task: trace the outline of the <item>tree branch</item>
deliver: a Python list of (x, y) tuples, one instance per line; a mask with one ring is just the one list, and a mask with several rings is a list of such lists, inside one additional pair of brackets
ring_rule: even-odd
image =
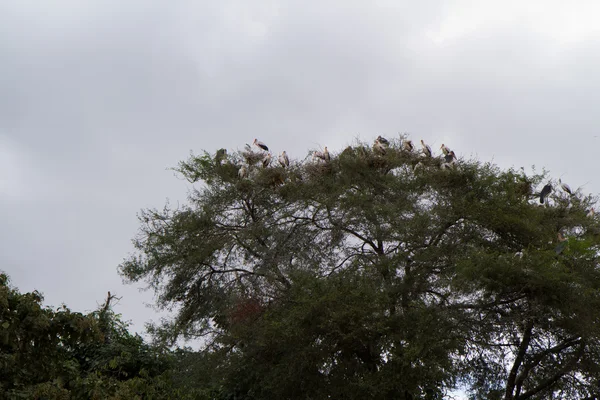
[(528, 319), (524, 330), (523, 337), (519, 346), (517, 354), (507, 380), (507, 382), (504, 399), (509, 400), (514, 399), (513, 393), (515, 388), (516, 382), (517, 373), (525, 357), (527, 349), (530, 343), (533, 327), (533, 321), (530, 319)]

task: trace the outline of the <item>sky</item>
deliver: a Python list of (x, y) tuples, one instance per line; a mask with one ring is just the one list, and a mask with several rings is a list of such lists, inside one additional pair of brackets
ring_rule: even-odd
[(291, 157), (303, 158), (310, 149), (328, 148), (339, 152), (357, 137), (370, 142), (379, 135), (390, 138), (407, 131), (415, 141), (422, 138), (436, 150), (444, 142), (461, 157), (477, 157), (504, 167), (548, 169), (553, 176), (587, 193), (600, 193), (597, 156), (600, 145), (600, 24), (600, 3), (593, 1), (470, 1), (326, 0), (322, 1), (232, 0), (208, 1), (176, 0), (4, 0), (0, 2), (0, 266), (22, 292), (40, 290), (49, 305), (67, 304), (73, 311), (94, 311), (109, 291), (121, 298), (115, 309), (141, 333), (145, 322), (159, 318), (153, 308), (153, 292), (141, 291), (143, 284), (123, 284), (116, 267), (134, 250), (131, 241), (138, 229), (137, 213), (144, 208), (161, 208), (166, 201), (183, 203), (192, 186), (169, 170), (191, 153), (226, 148), (236, 151), (257, 137), (276, 152), (286, 150)]

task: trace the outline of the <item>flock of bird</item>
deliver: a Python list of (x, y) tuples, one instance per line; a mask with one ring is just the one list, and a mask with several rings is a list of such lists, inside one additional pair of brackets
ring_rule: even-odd
[[(272, 156), (267, 145), (255, 138), (252, 144), (261, 150), (260, 158), (256, 161), (261, 161), (263, 168), (267, 168), (271, 164)], [(456, 163), (456, 156), (454, 151), (450, 150), (446, 145), (442, 144), (440, 148), (442, 150), (445, 163), (441, 163), (441, 168), (445, 169), (453, 167)], [(373, 146), (374, 152), (381, 155), (385, 155), (390, 144), (388, 140), (382, 136), (378, 136), (375, 140)], [(330, 161), (331, 157), (326, 145), (322, 151), (314, 151), (312, 154), (312, 160), (320, 159), (326, 162)], [(287, 153), (284, 150), (278, 157), (278, 161), (283, 168), (289, 167), (290, 163)], [(421, 140), (422, 152), (426, 157), (432, 157), (433, 153), (431, 147)], [(409, 152), (413, 152), (415, 148), (411, 140), (403, 140), (402, 149)], [(247, 159), (255, 159), (255, 154), (250, 145), (246, 143), (246, 150), (245, 154)], [(247, 177), (249, 172), (246, 166), (242, 165), (239, 171), (239, 176), (243, 178)], [(421, 162), (414, 167), (417, 168), (423, 165)]]
[[(261, 150), (261, 154), (258, 155), (257, 161), (261, 161), (263, 168), (267, 168), (270, 164), (272, 160), (272, 156), (267, 145), (255, 138), (252, 144)], [(441, 169), (448, 169), (455, 166), (457, 158), (454, 152), (443, 143), (440, 147), (443, 154), (444, 161), (441, 165)], [(390, 144), (389, 140), (379, 135), (375, 140), (373, 146), (373, 151), (378, 154), (385, 155)], [(312, 153), (312, 160), (319, 159), (329, 163), (331, 159), (330, 153), (325, 145), (323, 151), (316, 151)], [(551, 182), (548, 182), (542, 189), (539, 194), (539, 200), (542, 205), (548, 195), (552, 192), (553, 188)], [(284, 168), (290, 167), (290, 160), (285, 150), (277, 156), (279, 164)], [(421, 152), (427, 157), (433, 157), (432, 148), (421, 139)], [(402, 150), (409, 152), (413, 152), (416, 148), (411, 140), (405, 139), (402, 143)], [(558, 182), (563, 191), (572, 197), (573, 193), (568, 184), (562, 182), (560, 178)], [(249, 170), (245, 165), (241, 165), (238, 173), (240, 178), (244, 178), (248, 177)], [(246, 158), (256, 158), (256, 154), (252, 151), (252, 147), (246, 143)], [(588, 213), (589, 218), (594, 215), (594, 207)], [(419, 162), (414, 168), (416, 169), (423, 166), (423, 162)]]

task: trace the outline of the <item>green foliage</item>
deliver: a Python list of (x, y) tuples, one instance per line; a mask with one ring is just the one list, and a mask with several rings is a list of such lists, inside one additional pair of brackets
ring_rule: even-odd
[(42, 306), (42, 295), (37, 292), (22, 294), (9, 285), (8, 276), (0, 274), (0, 398), (15, 399), (169, 399), (192, 398), (193, 392), (176, 386), (172, 375), (176, 370), (176, 357), (174, 353), (146, 344), (140, 336), (129, 333), (126, 325), (110, 308), (110, 296), (102, 309), (87, 315), (73, 312), (63, 305), (57, 309)]
[(250, 152), (193, 156), (176, 169), (188, 180), (202, 183), (182, 208), (142, 211), (140, 236), (134, 242), (138, 252), (120, 265), (121, 274), (132, 282), (145, 281), (156, 290), (159, 306), (178, 310), (172, 320), (154, 328), (157, 337), (173, 344), (178, 338), (204, 338), (205, 348), (190, 358), (200, 371), (183, 380), (213, 399), (316, 398), (438, 399), (458, 385), (466, 385), (474, 399), (579, 398), (598, 395), (600, 332), (596, 316), (600, 308), (599, 219), (585, 215), (596, 199), (576, 191), (572, 197), (554, 189), (545, 205), (541, 207), (533, 189), (548, 181), (545, 174), (528, 175), (522, 170), (502, 170), (492, 164), (465, 159), (448, 166), (441, 157), (428, 157), (402, 149), (400, 141), (394, 140), (382, 155), (360, 142), (327, 160), (292, 161), (291, 166), (261, 165), (263, 154)]

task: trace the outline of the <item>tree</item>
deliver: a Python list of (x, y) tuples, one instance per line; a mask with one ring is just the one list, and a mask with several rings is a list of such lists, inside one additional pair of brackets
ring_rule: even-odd
[(128, 332), (127, 327), (112, 310), (110, 305), (114, 297), (109, 294), (105, 303), (98, 311), (86, 315), (72, 311), (64, 305), (56, 309), (42, 306), (43, 296), (37, 291), (23, 294), (11, 286), (6, 275), (0, 273), (0, 399), (139, 399), (143, 398), (164, 399), (199, 398), (194, 391), (187, 390), (179, 385), (176, 378), (180, 373), (180, 358), (185, 357), (188, 352), (182, 349), (175, 353), (144, 343), (141, 337)]
[(522, 170), (502, 170), (490, 163), (429, 157), (402, 147), (401, 140), (392, 140), (387, 146), (356, 143), (340, 153), (294, 162), (288, 168), (265, 162), (265, 154), (251, 151), (199, 155), (179, 164), (177, 171), (196, 186), (183, 207), (142, 210), (140, 235), (134, 241), (137, 251), (120, 265), (120, 272), (131, 282), (146, 281), (158, 294), (158, 306), (176, 310), (174, 318), (155, 328), (154, 334), (168, 341), (204, 338), (203, 358), (213, 363), (203, 382), (222, 398), (373, 398), (438, 399), (457, 385), (466, 385), (473, 399), (582, 398), (600, 396), (598, 364), (600, 352), (598, 321), (600, 278), (598, 265), (600, 230), (598, 218), (586, 215), (596, 199), (577, 191), (571, 196), (555, 190), (542, 207), (532, 189), (547, 181), (547, 174), (527, 174)]

